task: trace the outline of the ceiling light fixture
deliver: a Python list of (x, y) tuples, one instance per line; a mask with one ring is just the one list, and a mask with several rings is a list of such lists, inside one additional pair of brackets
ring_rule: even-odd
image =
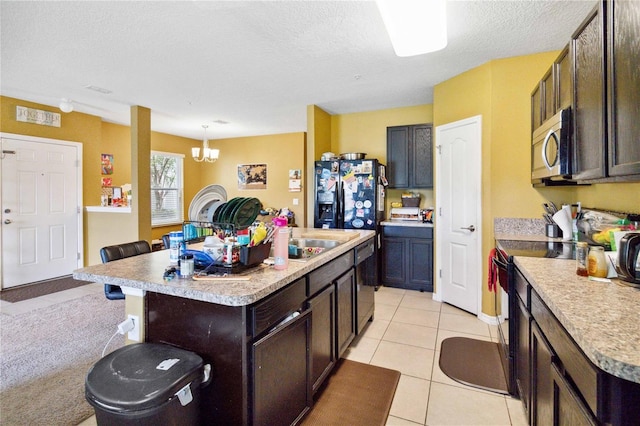
[(446, 0), (375, 0), (392, 43), (396, 55), (402, 57), (419, 55), (443, 49), (447, 44), (446, 7)]
[(192, 147), (192, 155), (193, 159), (197, 162), (204, 162), (202, 161), (213, 163), (218, 159), (219, 155), (219, 149), (210, 149), (209, 146), (208, 140), (206, 136), (206, 129), (209, 127), (206, 125), (202, 125), (204, 132), (203, 143), (202, 141), (203, 149), (203, 155), (200, 159), (200, 147)]
[(60, 103), (59, 105), (59, 109), (63, 112), (65, 113), (69, 113), (73, 111), (74, 107), (72, 101), (66, 98), (63, 98)]

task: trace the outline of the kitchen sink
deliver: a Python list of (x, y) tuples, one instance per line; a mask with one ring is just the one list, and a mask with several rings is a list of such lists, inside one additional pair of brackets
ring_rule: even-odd
[[(305, 261), (321, 253), (324, 253), (342, 244), (344, 242), (338, 240), (316, 239), (299, 238), (290, 240), (289, 253), (289, 259)], [(297, 249), (293, 247), (295, 245)]]

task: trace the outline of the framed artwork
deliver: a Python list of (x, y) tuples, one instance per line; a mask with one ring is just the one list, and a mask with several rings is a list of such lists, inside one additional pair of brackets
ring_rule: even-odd
[(238, 175), (238, 189), (244, 190), (249, 189), (267, 189), (267, 164), (251, 164), (249, 165), (238, 165), (237, 173)]
[(108, 177), (102, 177), (101, 180), (101, 186), (104, 187), (111, 187), (112, 185), (112, 178)]
[(122, 199), (122, 188), (120, 187), (113, 187), (113, 194), (112, 198), (115, 199)]
[(289, 172), (289, 192), (301, 192), (301, 183), (302, 171), (299, 169), (290, 169)]
[(109, 175), (113, 174), (113, 155), (111, 154), (101, 154), (101, 169), (102, 175)]

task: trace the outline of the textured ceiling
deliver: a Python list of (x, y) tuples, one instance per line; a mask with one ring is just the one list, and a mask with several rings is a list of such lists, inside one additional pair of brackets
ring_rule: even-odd
[[(76, 111), (100, 116), (107, 121), (129, 125), (131, 105), (140, 105), (152, 109), (152, 130), (198, 139), (202, 137), (202, 124), (209, 124), (209, 138), (219, 138), (306, 131), (306, 106), (314, 103), (333, 115), (432, 103), (434, 85), (493, 59), (562, 49), (597, 0), (448, 1), (448, 45), (443, 51), (407, 58), (396, 58), (374, 1), (76, 1), (1, 1), (0, 94), (57, 107), (61, 98), (73, 99)], [(107, 89), (108, 95), (89, 89), (87, 85)]]

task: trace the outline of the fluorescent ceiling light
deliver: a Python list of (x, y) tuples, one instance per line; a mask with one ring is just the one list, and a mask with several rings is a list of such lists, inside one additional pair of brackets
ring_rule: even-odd
[(382, 17), (396, 54), (401, 57), (418, 55), (443, 49), (447, 44), (446, 17), (446, 0), (375, 0)]

